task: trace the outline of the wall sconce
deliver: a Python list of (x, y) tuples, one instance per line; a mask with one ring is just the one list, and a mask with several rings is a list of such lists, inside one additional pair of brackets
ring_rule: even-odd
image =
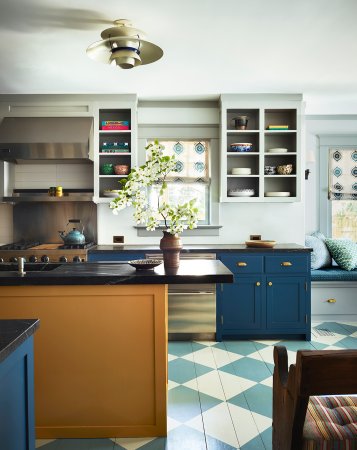
[[(313, 151), (314, 150), (310, 150), (306, 151), (306, 163), (308, 164), (315, 163), (315, 155)], [(306, 170), (305, 168), (305, 180), (308, 180), (308, 178), (311, 172), (311, 170), (307, 168)]]

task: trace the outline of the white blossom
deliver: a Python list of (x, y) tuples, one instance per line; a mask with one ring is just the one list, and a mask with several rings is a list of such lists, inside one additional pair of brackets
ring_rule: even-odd
[(111, 201), (109, 205), (113, 213), (117, 215), (120, 210), (132, 205), (134, 208), (134, 218), (137, 224), (146, 224), (147, 230), (152, 231), (156, 229), (160, 224), (155, 211), (149, 206), (147, 195), (146, 188), (154, 184), (160, 184), (160, 193), (158, 199), (158, 212), (165, 222), (166, 231), (172, 234), (180, 234), (186, 228), (192, 229), (197, 227), (198, 217), (198, 209), (195, 204), (196, 199), (193, 199), (183, 204), (173, 205), (172, 206), (162, 201), (162, 196), (167, 187), (165, 180), (167, 175), (171, 172), (176, 170), (176, 159), (174, 155), (170, 157), (162, 155), (164, 147), (157, 141), (146, 146), (147, 154), (147, 162), (143, 166), (132, 169), (122, 188), (118, 193), (118, 197)]

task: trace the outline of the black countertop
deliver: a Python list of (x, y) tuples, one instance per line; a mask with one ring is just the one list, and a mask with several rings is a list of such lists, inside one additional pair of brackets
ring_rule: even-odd
[[(254, 248), (248, 247), (244, 244), (184, 244), (183, 248), (181, 251), (182, 253), (207, 252), (217, 253), (226, 252), (239, 252), (250, 253), (266, 251), (271, 253), (288, 252), (311, 252), (313, 249), (292, 243), (286, 243), (284, 244), (277, 244), (272, 248)], [(158, 245), (98, 245), (87, 251), (90, 253), (94, 253), (127, 252), (153, 252), (162, 253)]]
[(215, 260), (181, 260), (179, 270), (165, 271), (163, 264), (152, 270), (137, 270), (126, 263), (95, 263), (65, 264), (51, 271), (33, 272), (27, 272), (26, 275), (21, 275), (16, 272), (0, 272), (0, 286), (57, 285), (115, 285), (154, 284), (185, 284), (208, 283), (233, 283), (233, 274), (221, 261)]
[(40, 321), (37, 319), (12, 319), (8, 320), (0, 320), (0, 363), (5, 359), (18, 347), (27, 339), (38, 329)]

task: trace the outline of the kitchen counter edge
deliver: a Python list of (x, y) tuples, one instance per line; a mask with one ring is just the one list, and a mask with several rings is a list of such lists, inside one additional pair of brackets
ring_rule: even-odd
[(194, 260), (186, 261), (180, 261), (180, 267), (177, 269), (166, 270), (162, 264), (153, 270), (137, 270), (126, 263), (95, 263), (65, 264), (51, 271), (46, 272), (28, 272), (26, 275), (22, 276), (16, 272), (0, 272), (0, 286), (28, 286), (51, 285), (124, 285), (147, 284), (185, 284), (208, 283), (233, 283), (233, 274), (220, 260)]
[[(257, 248), (248, 247), (244, 244), (198, 244), (186, 245), (186, 243), (181, 251), (183, 253), (207, 252), (222, 253), (228, 252), (237, 253), (242, 252), (246, 253), (267, 252), (275, 253), (284, 252), (305, 252), (309, 253), (312, 252), (312, 248), (305, 247), (301, 245), (293, 243), (287, 243), (285, 244), (276, 244), (273, 248), (269, 248), (255, 247)], [(147, 252), (147, 251), (161, 253), (161, 251), (157, 245), (97, 245), (88, 250), (88, 253), (105, 253), (128, 252), (136, 252), (140, 251)]]
[(27, 339), (39, 328), (40, 320), (36, 319), (2, 319), (0, 322), (0, 363), (8, 357), (12, 353)]

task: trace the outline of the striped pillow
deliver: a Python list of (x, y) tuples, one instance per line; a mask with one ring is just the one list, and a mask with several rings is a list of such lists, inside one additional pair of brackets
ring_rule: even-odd
[(340, 449), (353, 450), (357, 449), (357, 396), (340, 396), (318, 397), (310, 397), (303, 432), (303, 450), (331, 450)]

